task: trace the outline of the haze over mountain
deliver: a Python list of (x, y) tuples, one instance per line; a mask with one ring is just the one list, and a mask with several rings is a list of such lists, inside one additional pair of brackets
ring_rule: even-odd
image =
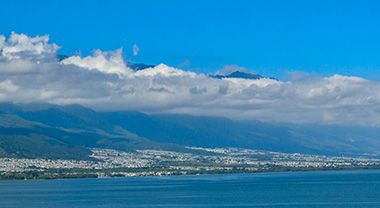
[(149, 149), (170, 150), (184, 152), (192, 152), (184, 146), (207, 147), (211, 148), (222, 147), (237, 147), (273, 151), (347, 156), (379, 155), (380, 143), (378, 137), (380, 129), (375, 128), (332, 126), (325, 126), (263, 123), (258, 121), (234, 121), (221, 117), (204, 117), (187, 115), (165, 114), (149, 115), (134, 111), (104, 112), (97, 112), (79, 105), (60, 106), (40, 103), (22, 104), (0, 103), (0, 157), (15, 157), (63, 159), (88, 159), (89, 150), (86, 148), (108, 148), (126, 151), (133, 151), (137, 149)]

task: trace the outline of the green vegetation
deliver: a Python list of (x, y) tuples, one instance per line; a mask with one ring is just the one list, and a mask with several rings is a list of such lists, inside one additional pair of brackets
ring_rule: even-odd
[[(31, 131), (27, 131), (23, 129), (4, 129), (0, 128), (0, 157), (30, 158), (58, 159), (91, 160), (88, 156), (91, 152), (90, 150), (76, 146), (71, 145), (57, 139), (44, 135), (32, 133)], [(19, 135), (4, 135), (4, 133), (8, 133), (13, 130)]]
[(57, 174), (52, 174), (40, 172), (24, 172), (22, 173), (9, 173), (1, 174), (0, 176), (0, 180), (21, 180), (40, 179), (59, 179), (78, 178), (95, 178), (99, 177), (95, 174), (87, 173), (64, 174), (60, 174), (56, 173)]

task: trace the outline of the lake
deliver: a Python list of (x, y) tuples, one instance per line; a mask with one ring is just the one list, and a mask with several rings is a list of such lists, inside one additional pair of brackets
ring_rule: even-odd
[(18, 207), (39, 208), (43, 207), (64, 208), (71, 208), (110, 207), (114, 208), (125, 207), (277, 207), (335, 207), (367, 207), (380, 207), (380, 170), (366, 170), (362, 171), (336, 171), (314, 172), (294, 172), (220, 175), (199, 175), (156, 177), (85, 179), (41, 180), (15, 181), (0, 181), (0, 207), (5, 208)]

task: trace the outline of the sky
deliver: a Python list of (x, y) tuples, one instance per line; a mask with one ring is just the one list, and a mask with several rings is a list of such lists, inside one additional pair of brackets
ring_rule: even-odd
[[(44, 102), (62, 105), (78, 104), (100, 111), (136, 110), (146, 113), (176, 113), (207, 116), (222, 116), (237, 120), (258, 120), (266, 122), (282, 122), (369, 126), (380, 127), (380, 75), (378, 66), (380, 45), (379, 36), (379, 3), (374, 1), (276, 1), (96, 1), (8, 1), (0, 3), (3, 9), (0, 13), (0, 102)], [(278, 78), (253, 80), (235, 78), (215, 79), (207, 74), (226, 74), (235, 70), (258, 73), (264, 76)], [(128, 67), (127, 62), (153, 64), (157, 66), (136, 72)], [(62, 60), (57, 60), (57, 53), (69, 56)]]
[[(51, 41), (62, 47), (58, 53), (68, 55), (81, 54), (88, 55), (97, 49), (104, 51), (115, 50), (122, 47), (126, 60), (137, 63), (156, 64), (164, 63), (167, 65), (193, 71), (199, 73), (213, 73), (227, 65), (237, 65), (263, 75), (284, 80), (289, 78), (289, 72), (302, 72), (325, 76), (337, 74), (362, 77), (373, 80), (380, 80), (380, 12), (380, 1), (320, 1), (291, 1), (252, 0), (246, 1), (159, 1), (74, 1), (70, 0), (60, 1), (24, 1), (14, 0), (1, 2), (2, 8), (0, 15), (1, 22), (0, 33), (8, 37), (12, 31), (32, 36), (49, 34)], [(134, 44), (139, 48), (138, 54), (133, 54)]]

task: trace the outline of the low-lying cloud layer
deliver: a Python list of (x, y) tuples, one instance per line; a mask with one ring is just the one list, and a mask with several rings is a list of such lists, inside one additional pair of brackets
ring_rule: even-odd
[[(161, 64), (153, 68), (137, 71), (130, 69), (123, 59), (121, 50), (109, 52), (95, 51), (93, 55), (88, 57), (72, 56), (61, 61), (57, 60), (57, 51), (60, 47), (55, 44), (48, 44), (49, 36), (31, 37), (21, 34), (13, 34), (7, 39), (0, 35), (0, 102), (8, 101), (15, 102), (47, 102), (57, 104), (79, 104), (99, 110), (105, 111), (124, 110), (135, 110), (151, 113), (183, 113), (197, 115), (225, 116), (234, 119), (255, 119), (263, 121), (362, 125), (367, 126), (380, 126), (380, 83), (359, 78), (336, 75), (329, 77), (307, 77), (290, 81), (279, 81), (271, 79), (249, 80), (232, 78), (228, 79), (217, 79), (211, 78), (204, 74), (200, 74), (171, 67)], [(230, 66), (219, 72), (229, 71)]]

